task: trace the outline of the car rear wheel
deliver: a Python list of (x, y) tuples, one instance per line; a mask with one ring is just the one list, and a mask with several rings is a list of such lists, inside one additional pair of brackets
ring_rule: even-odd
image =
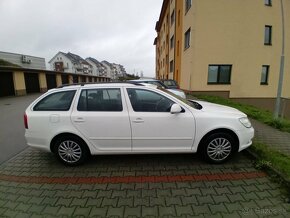
[(71, 136), (67, 137), (63, 137), (56, 141), (54, 150), (57, 157), (60, 161), (66, 165), (73, 166), (75, 166), (81, 164), (85, 161), (88, 156), (88, 150), (84, 142), (77, 137)]
[(226, 161), (231, 158), (233, 151), (234, 153), (234, 148), (235, 142), (233, 138), (230, 134), (226, 133), (215, 133), (211, 135), (204, 141), (202, 149), (202, 153), (206, 160), (211, 163), (222, 163)]

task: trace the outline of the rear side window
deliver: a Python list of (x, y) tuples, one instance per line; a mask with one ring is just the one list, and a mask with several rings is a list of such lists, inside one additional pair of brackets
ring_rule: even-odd
[(53, 93), (47, 96), (41, 100), (34, 106), (33, 110), (36, 111), (67, 111), (69, 110), (74, 96), (76, 91), (74, 90), (70, 91), (65, 91), (61, 92)]
[(78, 111), (101, 111), (116, 112), (121, 111), (123, 110), (121, 97), (121, 93), (120, 89), (92, 89), (90, 90), (83, 90), (81, 93), (80, 98), (78, 104), (78, 108), (77, 106)]

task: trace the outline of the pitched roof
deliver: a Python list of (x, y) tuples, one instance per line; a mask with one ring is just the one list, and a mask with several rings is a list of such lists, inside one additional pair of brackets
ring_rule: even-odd
[(71, 63), (80, 64), (85, 64), (90, 65), (87, 61), (78, 55), (74, 54), (70, 52), (66, 53), (59, 51), (49, 62), (49, 63), (59, 54), (61, 54), (65, 56), (70, 60), (73, 62)]
[(109, 62), (104, 60), (105, 61), (100, 62), (108, 66), (112, 69), (113, 69), (113, 65)]
[(97, 67), (103, 67), (103, 64), (94, 58), (90, 57), (89, 57), (87, 58), (86, 57), (86, 61), (88, 59), (89, 60), (94, 63)]
[(65, 53), (66, 57), (68, 57), (72, 62), (76, 63), (80, 63), (80, 64), (84, 63), (85, 64), (90, 65), (87, 61), (78, 55), (74, 54), (70, 52), (69, 51), (66, 55)]
[(52, 62), (52, 60), (59, 54), (61, 54), (65, 56), (67, 55), (63, 52), (60, 51), (52, 57), (48, 63)]

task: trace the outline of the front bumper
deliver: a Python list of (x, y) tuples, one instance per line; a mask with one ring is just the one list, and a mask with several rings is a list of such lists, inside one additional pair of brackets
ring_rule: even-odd
[(239, 138), (239, 148), (238, 150), (239, 152), (247, 148), (251, 145), (252, 145), (252, 141), (254, 137), (254, 128), (252, 127), (250, 128), (244, 128), (244, 129), (237, 132), (237, 134)]

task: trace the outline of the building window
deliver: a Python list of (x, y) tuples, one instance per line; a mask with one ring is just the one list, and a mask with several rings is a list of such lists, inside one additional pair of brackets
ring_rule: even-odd
[(270, 26), (266, 25), (265, 28), (264, 43), (266, 45), (271, 45), (272, 43), (272, 26)]
[(231, 77), (231, 73), (232, 65), (209, 65), (208, 70), (208, 84), (230, 84)]
[(172, 61), (174, 60), (170, 61), (170, 72), (173, 72), (174, 70), (174, 61)]
[(185, 0), (185, 12), (186, 12), (191, 8), (192, 2), (191, 0)]
[(261, 80), (260, 84), (263, 85), (268, 85), (268, 81), (269, 71), (270, 66), (268, 65), (263, 65), (262, 68), (261, 76)]
[(174, 9), (171, 15), (171, 25), (173, 25), (175, 21), (175, 11)]
[(265, 5), (268, 6), (272, 6), (272, 0), (264, 0)]
[(190, 27), (185, 33), (185, 41), (184, 48), (186, 49), (190, 47), (190, 30), (191, 32)]
[(172, 36), (170, 40), (170, 47), (171, 49), (174, 48), (174, 36)]

